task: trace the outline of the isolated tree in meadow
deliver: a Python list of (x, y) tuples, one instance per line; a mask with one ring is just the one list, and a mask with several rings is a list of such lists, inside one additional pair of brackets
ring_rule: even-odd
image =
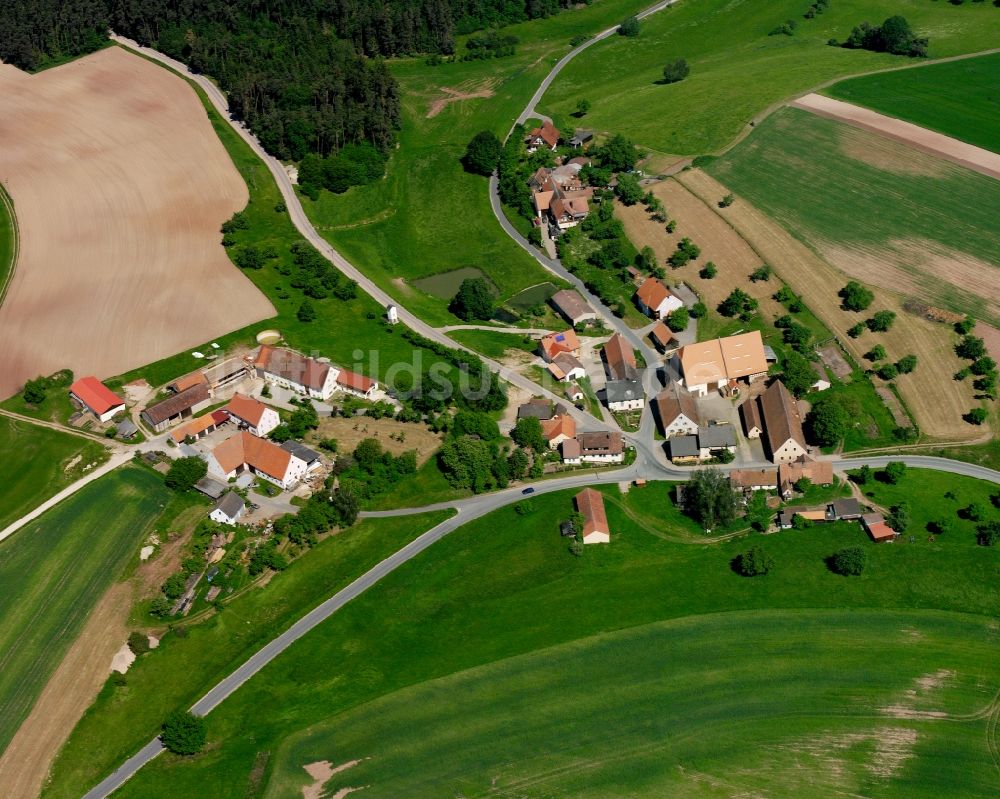
[(842, 307), (847, 310), (859, 312), (867, 309), (874, 299), (874, 295), (872, 291), (866, 288), (856, 281), (851, 281), (837, 293), (842, 299)]
[(681, 81), (687, 77), (690, 73), (690, 67), (684, 58), (679, 58), (667, 63), (664, 67), (662, 71), (664, 83), (671, 84)]
[(771, 267), (767, 264), (764, 264), (755, 270), (749, 275), (751, 282), (768, 281), (772, 273)]
[(965, 421), (975, 425), (982, 425), (988, 419), (988, 413), (983, 407), (977, 407), (972, 409), (964, 415)]
[(911, 522), (911, 513), (909, 503), (903, 501), (890, 507), (890, 514), (886, 521), (889, 526), (894, 530), (901, 533), (906, 531), (909, 527)]
[(887, 464), (883, 472), (885, 479), (891, 484), (898, 484), (905, 476), (907, 472), (907, 467), (905, 463), (892, 461)]
[(25, 384), (22, 391), (22, 397), (25, 403), (37, 406), (45, 401), (47, 394), (47, 386), (44, 378), (39, 377), (33, 380), (28, 380)]
[(206, 742), (207, 732), (205, 719), (189, 712), (177, 710), (169, 715), (163, 724), (160, 739), (164, 746), (173, 753), (183, 755), (193, 755), (200, 751)]
[(863, 573), (867, 564), (867, 556), (865, 550), (860, 546), (851, 546), (840, 550), (833, 555), (831, 559), (831, 568), (837, 573), (846, 576), (857, 576)]
[(810, 438), (821, 446), (834, 446), (842, 440), (847, 431), (851, 421), (850, 415), (839, 399), (834, 395), (824, 394), (814, 402), (806, 418), (806, 428)]
[(977, 527), (977, 541), (980, 546), (994, 546), (1000, 543), (1000, 522), (995, 520)]
[(890, 329), (896, 317), (896, 313), (886, 310), (877, 312), (865, 322), (868, 329), (874, 332), (885, 332)]
[(503, 147), (497, 136), (490, 131), (485, 130), (476, 134), (467, 146), (462, 162), (466, 170), (472, 173), (487, 176), (491, 175), (498, 165), (502, 152)]
[(708, 261), (699, 272), (699, 277), (703, 279), (714, 279), (717, 275), (718, 271), (714, 262)]
[(494, 305), (493, 296), (488, 283), (482, 278), (470, 278), (463, 280), (448, 309), (463, 321), (482, 320), (489, 320), (494, 312)]
[(851, 478), (859, 485), (867, 485), (872, 481), (874, 474), (873, 468), (866, 464), (860, 468), (856, 474)]
[(582, 99), (577, 102), (576, 106), (575, 117), (581, 118), (587, 114), (591, 107), (590, 101), (586, 99)]
[(707, 307), (704, 303), (699, 301), (692, 306), (689, 311), (689, 315), (693, 318), (698, 319), (704, 317), (708, 311)]
[(895, 365), (900, 375), (901, 374), (908, 374), (914, 371), (917, 365), (917, 357), (911, 353), (897, 361)]
[(718, 206), (721, 208), (727, 208), (731, 206), (735, 201), (735, 196), (732, 192), (726, 195), (719, 201)]
[(750, 577), (767, 575), (774, 568), (774, 559), (759, 546), (754, 546), (749, 550), (741, 554), (738, 559), (737, 566), (739, 573), (744, 576)]
[(884, 346), (880, 344), (873, 346), (869, 352), (865, 354), (865, 358), (873, 362), (884, 360), (887, 356), (887, 352)]
[(974, 361), (986, 355), (985, 343), (983, 339), (972, 335), (965, 335), (955, 347), (956, 354), (961, 358)]
[(164, 479), (166, 487), (179, 491), (185, 491), (190, 489), (207, 474), (207, 463), (199, 457), (195, 456), (177, 458), (172, 463)]
[(684, 489), (684, 512), (708, 530), (731, 523), (736, 518), (737, 506), (737, 497), (727, 476), (716, 469), (702, 469), (694, 472)]
[(890, 363), (882, 365), (877, 371), (878, 376), (882, 379), (888, 381), (895, 379), (898, 375), (898, 369), (896, 365)]
[(296, 314), (297, 318), (300, 322), (307, 323), (314, 321), (317, 316), (316, 310), (309, 299), (304, 299), (298, 309)]
[(641, 24), (636, 16), (630, 16), (623, 20), (620, 24), (618, 31), (619, 36), (634, 37), (639, 35), (641, 31)]
[(848, 335), (852, 338), (858, 338), (866, 329), (866, 325), (862, 322), (855, 325), (848, 329)]

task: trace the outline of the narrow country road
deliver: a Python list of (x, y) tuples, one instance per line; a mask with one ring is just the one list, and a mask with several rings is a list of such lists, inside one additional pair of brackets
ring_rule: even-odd
[[(535, 395), (544, 396), (554, 401), (564, 400), (515, 371), (462, 346), (437, 329), (423, 321), (383, 290), (332, 247), (316, 230), (308, 218), (282, 164), (266, 152), (254, 134), (231, 117), (226, 97), (216, 84), (203, 75), (191, 73), (185, 64), (127, 38), (112, 33), (111, 40), (171, 69), (197, 84), (204, 92), (213, 106), (269, 169), (281, 193), (291, 220), (298, 231), (307, 240), (342, 273), (356, 282), (361, 289), (385, 308), (389, 305), (397, 306), (400, 321), (422, 336), (446, 347), (474, 353), (494, 372), (510, 383)], [(606, 429), (605, 423), (586, 412), (570, 407), (570, 412), (585, 431)]]

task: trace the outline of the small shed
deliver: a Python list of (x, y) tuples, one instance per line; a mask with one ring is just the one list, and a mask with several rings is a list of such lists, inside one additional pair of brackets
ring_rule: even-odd
[[(219, 499), (209, 515), (212, 520), (222, 524), (235, 525), (244, 512), (246, 506), (242, 498), (234, 492), (230, 491)], [(222, 551), (224, 555), (224, 550), (217, 550)]]

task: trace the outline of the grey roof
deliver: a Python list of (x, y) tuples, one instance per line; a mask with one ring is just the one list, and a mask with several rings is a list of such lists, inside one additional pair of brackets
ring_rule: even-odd
[(552, 404), (547, 400), (533, 400), (519, 406), (517, 413), (517, 418), (534, 417), (544, 421), (551, 419), (553, 416)]
[(777, 355), (774, 349), (769, 345), (764, 344), (763, 347), (764, 354), (767, 361), (778, 361)]
[(571, 143), (580, 142), (582, 143), (588, 141), (594, 137), (594, 130), (582, 129), (577, 129), (574, 134), (571, 140)]
[(226, 485), (209, 477), (204, 477), (197, 482), (194, 487), (200, 492), (214, 499), (218, 499), (226, 490)]
[(587, 316), (595, 317), (595, 313), (578, 292), (568, 289), (564, 289), (552, 295), (550, 301), (557, 310), (572, 321)]
[(668, 444), (670, 449), (670, 454), (672, 458), (681, 457), (695, 457), (699, 455), (698, 437), (692, 435), (686, 435), (682, 436), (676, 436), (668, 440)]
[(734, 427), (728, 424), (704, 427), (700, 427), (698, 431), (698, 437), (699, 443), (702, 448), (708, 448), (735, 447), (737, 443), (736, 433)]
[(213, 511), (220, 510), (229, 518), (235, 518), (242, 512), (245, 507), (243, 499), (236, 493), (229, 491), (216, 502)]
[(282, 443), (280, 447), (294, 456), (308, 463), (315, 461), (320, 459), (320, 455), (315, 451), (298, 441), (289, 440)]
[(117, 434), (128, 438), (138, 432), (138, 429), (134, 423), (129, 419), (125, 419), (117, 424), (116, 429)]
[(641, 383), (637, 380), (611, 380), (606, 383), (606, 398), (609, 403), (616, 402), (621, 402), (644, 398), (644, 395)]
[(862, 514), (862, 509), (857, 499), (852, 497), (834, 500), (831, 504), (830, 507), (835, 517), (839, 518), (847, 516), (855, 516), (860, 517)]

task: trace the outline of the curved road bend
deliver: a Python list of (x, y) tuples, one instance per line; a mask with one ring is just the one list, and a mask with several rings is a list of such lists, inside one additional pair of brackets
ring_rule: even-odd
[[(400, 320), (417, 333), (448, 348), (474, 353), (493, 371), (512, 384), (535, 395), (542, 395), (554, 401), (564, 402), (565, 398), (548, 391), (515, 371), (462, 346), (416, 316), (379, 287), (338, 252), (317, 232), (307, 217), (282, 164), (267, 153), (249, 130), (231, 117), (227, 99), (220, 89), (204, 75), (191, 73), (185, 64), (127, 38), (112, 33), (111, 40), (167, 67), (198, 84), (215, 108), (269, 169), (282, 195), (291, 220), (299, 233), (344, 274), (355, 281), (361, 289), (384, 307), (391, 304), (397, 307)], [(585, 431), (607, 429), (607, 425), (601, 420), (572, 406), (570, 412)]]

